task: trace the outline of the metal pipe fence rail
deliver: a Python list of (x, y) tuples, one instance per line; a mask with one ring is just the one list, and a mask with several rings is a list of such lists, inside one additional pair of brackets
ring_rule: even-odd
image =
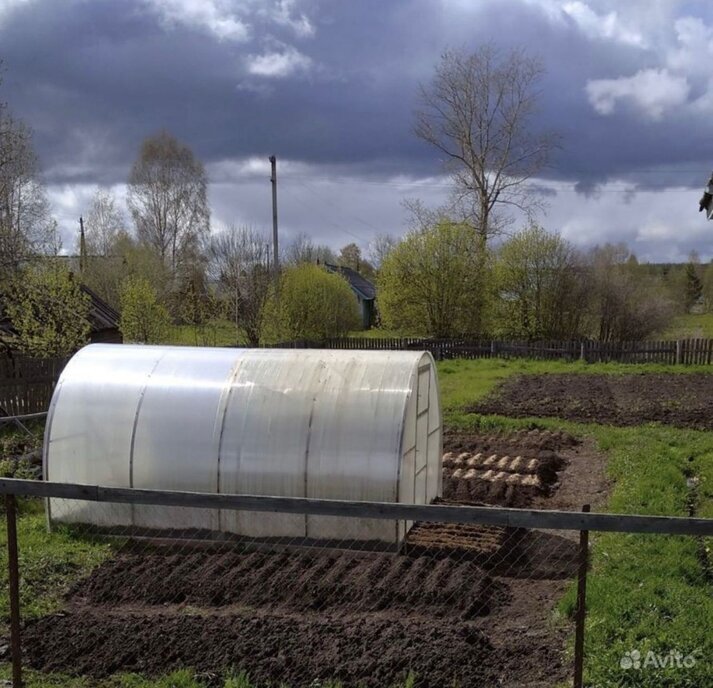
[[(394, 685), (394, 668), (413, 670), (417, 685), (454, 684), (501, 685), (499, 651), (506, 655), (513, 685), (525, 685), (533, 662), (518, 663), (518, 643), (525, 654), (540, 653), (550, 662), (534, 680), (566, 679), (581, 688), (587, 663), (585, 638), (586, 584), (591, 561), (589, 532), (656, 537), (664, 547), (668, 537), (713, 538), (713, 519), (590, 513), (586, 504), (581, 512), (546, 511), (439, 503), (425, 506), (390, 503), (202, 493), (0, 479), (0, 494), (5, 495), (10, 635), (13, 687), (21, 686), (23, 663), (36, 671), (61, 671), (101, 678), (118, 668), (156, 675), (172, 669), (194, 667), (213, 675), (226, 653), (246, 664), (255, 680), (300, 686), (337, 679), (365, 686)], [(18, 538), (18, 498), (52, 499), (52, 519), (64, 538), (77, 538), (89, 552), (90, 537), (120, 536), (96, 550), (97, 561), (63, 593), (70, 610), (21, 620), (20, 601), (31, 594), (23, 585), (23, 565), (29, 566), (33, 551), (23, 552), (22, 533)], [(306, 519), (383, 519), (414, 523), (398, 553), (380, 551), (358, 541), (309, 542), (297, 531), (288, 539), (216, 537), (230, 519), (244, 517), (260, 528), (277, 514), (289, 515), (297, 526)], [(573, 663), (559, 661), (561, 636), (549, 637), (549, 612), (570, 594), (575, 641)], [(198, 521), (212, 523), (213, 530), (157, 530), (151, 527), (157, 509), (192, 510)], [(527, 616), (528, 635), (517, 635), (508, 604)], [(101, 507), (93, 529), (81, 523), (82, 504)]]

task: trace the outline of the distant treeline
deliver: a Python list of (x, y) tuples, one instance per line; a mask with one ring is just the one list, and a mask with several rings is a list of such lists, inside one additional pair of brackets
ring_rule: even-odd
[(713, 267), (701, 264), (694, 253), (687, 264), (663, 266), (640, 264), (625, 244), (599, 246), (583, 252), (559, 235), (533, 225), (499, 242), (483, 246), (469, 225), (443, 220), (407, 235), (386, 257), (377, 276), (379, 306), (382, 322), (389, 329), (438, 337), (463, 336), (526, 340), (568, 340), (591, 339), (603, 342), (644, 340), (664, 330), (677, 314), (713, 307)]

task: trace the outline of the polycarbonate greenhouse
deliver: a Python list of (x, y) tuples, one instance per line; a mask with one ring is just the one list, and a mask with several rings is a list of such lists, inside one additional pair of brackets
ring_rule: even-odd
[[(430, 353), (399, 351), (236, 349), (97, 344), (85, 347), (68, 362), (55, 389), (48, 414), (44, 453), (45, 478), (51, 481), (125, 487), (426, 504), (441, 494), (441, 413), (436, 369)], [(148, 529), (201, 529), (254, 538), (297, 538), (401, 542), (410, 524), (382, 520), (117, 504), (111, 505), (55, 499), (49, 502), (50, 521)]]

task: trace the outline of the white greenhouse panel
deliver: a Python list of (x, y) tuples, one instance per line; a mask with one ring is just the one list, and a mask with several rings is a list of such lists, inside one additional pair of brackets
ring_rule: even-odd
[[(44, 461), (48, 480), (144, 488), (390, 502), (425, 503), (440, 495), (441, 423), (436, 372), (430, 353), (323, 350), (234, 349), (113, 345), (92, 345), (81, 350), (68, 364), (55, 391), (48, 417)], [(379, 520), (192, 509), (93, 505), (53, 499), (50, 520), (143, 528), (211, 530), (255, 538), (307, 538), (320, 540), (401, 542), (411, 524)]]
[[(133, 455), (131, 459), (132, 487), (200, 492), (217, 492), (218, 485), (219, 412), (223, 393), (227, 391), (227, 383), (236, 364), (235, 352), (228, 349), (218, 349), (209, 359), (198, 349), (176, 347), (167, 351), (146, 380), (134, 431)], [(134, 507), (134, 526), (160, 529), (169, 520), (173, 529), (199, 528), (218, 530), (218, 512), (214, 510), (200, 510), (180, 507), (170, 508), (142, 505)]]
[[(70, 360), (60, 377), (51, 402), (46, 428), (44, 454), (44, 476), (50, 481), (125, 487), (130, 485), (130, 457), (134, 423), (145, 380), (165, 352), (151, 348), (106, 345), (85, 348)], [(131, 505), (107, 505), (91, 502), (50, 499), (50, 517), (56, 521), (87, 523), (104, 526), (131, 525)]]

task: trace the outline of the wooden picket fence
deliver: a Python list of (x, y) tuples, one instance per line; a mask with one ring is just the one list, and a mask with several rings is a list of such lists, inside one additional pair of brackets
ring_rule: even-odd
[(0, 356), (0, 416), (14, 416), (47, 411), (58, 378), (68, 359), (58, 358), (36, 359), (15, 354)]
[(495, 358), (525, 358), (555, 360), (580, 360), (588, 362), (654, 363), (690, 365), (710, 365), (713, 361), (713, 339), (695, 339), (613, 342), (558, 340), (543, 341), (474, 339), (461, 338), (443, 339), (417, 338), (376, 338), (343, 337), (317, 341), (300, 340), (275, 345), (282, 348), (311, 348), (377, 350), (429, 350), (437, 360)]

